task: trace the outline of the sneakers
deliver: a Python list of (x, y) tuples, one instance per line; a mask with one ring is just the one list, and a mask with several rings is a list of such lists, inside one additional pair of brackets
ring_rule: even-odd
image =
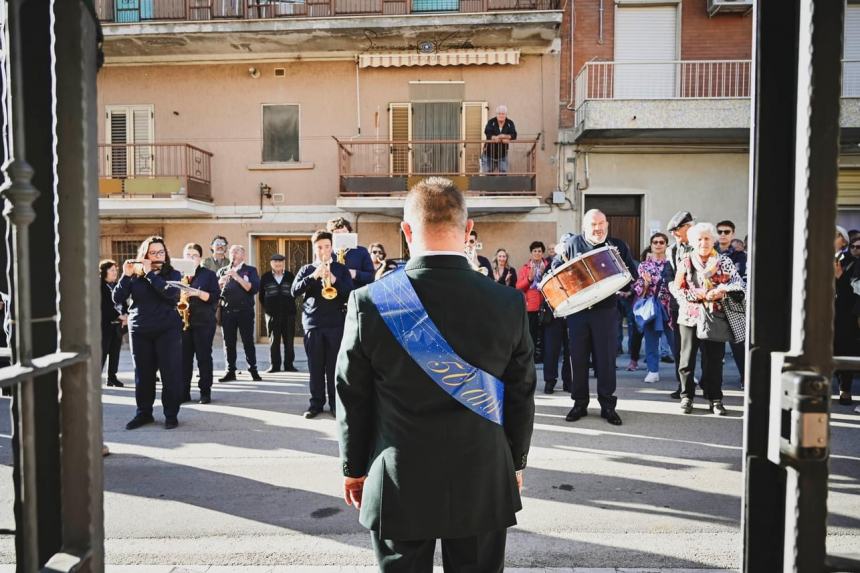
[(645, 375), (644, 382), (650, 384), (657, 383), (660, 381), (659, 372), (650, 372), (650, 370), (646, 376)]
[(683, 398), (681, 401), (681, 407), (682, 413), (687, 414), (691, 414), (693, 409), (692, 404), (693, 404), (692, 399), (688, 398)]
[(718, 416), (725, 416), (727, 413), (726, 409), (721, 401), (717, 400), (711, 402), (710, 411), (714, 414)]

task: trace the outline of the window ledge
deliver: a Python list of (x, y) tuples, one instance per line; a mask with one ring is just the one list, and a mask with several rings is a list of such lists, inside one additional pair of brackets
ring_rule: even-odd
[(247, 165), (247, 169), (253, 171), (284, 170), (303, 170), (314, 169), (315, 165), (314, 162), (270, 162), (266, 163), (254, 164)]

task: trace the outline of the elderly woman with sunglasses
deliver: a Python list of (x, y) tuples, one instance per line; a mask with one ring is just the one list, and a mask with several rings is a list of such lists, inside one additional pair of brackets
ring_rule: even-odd
[(717, 320), (726, 320), (721, 302), (730, 291), (744, 291), (744, 282), (731, 259), (718, 253), (714, 247), (717, 235), (714, 225), (710, 223), (698, 223), (688, 230), (688, 239), (693, 249), (682, 261), (670, 289), (675, 296), (683, 298), (687, 303), (679, 315), (678, 328), (681, 339), (681, 361), (678, 366), (682, 386), (681, 399), (681, 409), (686, 414), (691, 413), (695, 390), (693, 357), (697, 348), (702, 352), (702, 377), (700, 383), (706, 399), (710, 401), (710, 411), (718, 415), (726, 415), (726, 410), (722, 402), (722, 371), (725, 352), (725, 341), (717, 341), (698, 338), (697, 324), (707, 312)]
[(637, 300), (655, 298), (659, 304), (660, 312), (655, 318), (644, 325), (644, 330), (646, 361), (648, 372), (644, 379), (646, 383), (659, 383), (660, 340), (664, 333), (671, 333), (670, 303), (672, 298), (668, 285), (673, 281), (674, 277), (666, 255), (668, 244), (668, 236), (659, 232), (652, 235), (650, 242), (650, 252), (645, 260), (638, 267), (638, 278), (632, 286)]

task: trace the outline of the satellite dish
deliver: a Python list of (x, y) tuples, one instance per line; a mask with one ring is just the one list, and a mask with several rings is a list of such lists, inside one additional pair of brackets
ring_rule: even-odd
[(423, 41), (418, 44), (418, 51), (421, 53), (432, 53), (436, 51), (435, 44), (431, 41)]

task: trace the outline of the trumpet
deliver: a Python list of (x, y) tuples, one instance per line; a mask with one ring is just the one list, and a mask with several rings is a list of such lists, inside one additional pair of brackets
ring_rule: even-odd
[[(181, 290), (179, 302), (177, 304), (177, 310), (183, 322), (183, 330), (186, 331), (190, 328), (190, 307), (188, 291), (185, 289)], [(181, 283), (186, 286), (190, 285), (189, 277), (183, 276), (181, 280)]]
[(332, 285), (330, 275), (331, 277), (330, 265), (331, 261), (323, 263), (326, 267), (322, 279), (323, 288), (321, 294), (322, 297), (327, 300), (332, 300), (336, 298), (338, 294), (337, 289)]
[(468, 247), (463, 250), (464, 251), (473, 269), (474, 270), (484, 275), (484, 276), (488, 276), (488, 269), (480, 265), (477, 256), (477, 249)]

